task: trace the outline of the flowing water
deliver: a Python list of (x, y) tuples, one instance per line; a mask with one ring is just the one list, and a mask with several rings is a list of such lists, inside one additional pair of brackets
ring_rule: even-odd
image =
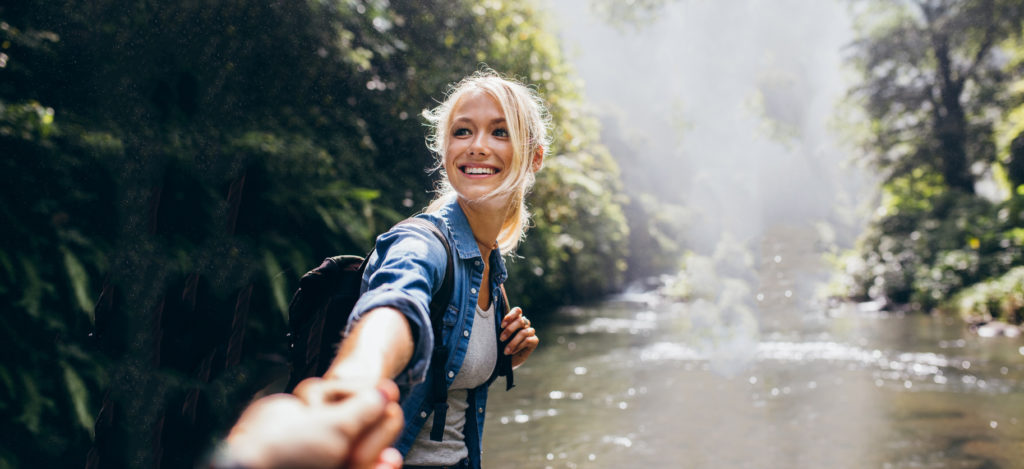
[[(1024, 339), (982, 338), (969, 332), (960, 319), (870, 312), (853, 305), (825, 305), (799, 299), (811, 296), (796, 278), (821, 274), (810, 253), (788, 252), (784, 245), (762, 246), (763, 258), (756, 270), (750, 310), (711, 301), (671, 302), (653, 294), (629, 293), (592, 306), (564, 308), (538, 327), (543, 345), (516, 375), (517, 387), (506, 394), (500, 381), (492, 390), (485, 436), (485, 465), (490, 467), (615, 468), (654, 467), (689, 468), (1024, 468)], [(754, 318), (754, 328), (742, 326)]]

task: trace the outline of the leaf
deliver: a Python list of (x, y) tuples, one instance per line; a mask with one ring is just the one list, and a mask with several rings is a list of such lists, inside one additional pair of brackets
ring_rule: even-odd
[(64, 254), (64, 262), (74, 295), (78, 305), (89, 317), (91, 325), (95, 323), (94, 306), (89, 294), (89, 280), (88, 275), (84, 267), (77, 257), (70, 250), (62, 246), (61, 249)]
[(358, 200), (365, 201), (372, 201), (380, 197), (380, 191), (378, 190), (362, 188), (354, 188), (350, 190), (350, 195), (354, 198)]
[(44, 281), (40, 276), (35, 266), (30, 258), (26, 257), (20, 259), (25, 276), (22, 299), (17, 304), (24, 308), (32, 316), (38, 318), (40, 315), (40, 311), (43, 297), (46, 292), (52, 292), (53, 288), (52, 285)]
[(288, 299), (286, 290), (287, 284), (284, 274), (277, 259), (271, 251), (268, 250), (264, 252), (264, 265), (275, 303), (286, 323), (288, 322)]
[(40, 391), (33, 377), (26, 373), (21, 376), (24, 387), (24, 392), (21, 396), (24, 408), (21, 415), (18, 419), (21, 423), (25, 425), (30, 432), (35, 435), (39, 435), (42, 418), (42, 414), (48, 409), (54, 409), (55, 406), (53, 401), (45, 397)]
[(71, 366), (62, 361), (65, 383), (78, 421), (91, 437), (94, 429), (95, 421), (88, 409), (88, 390), (85, 384)]
[(333, 233), (339, 233), (340, 230), (337, 224), (336, 224), (332, 215), (327, 209), (321, 205), (317, 205), (313, 208), (320, 216), (326, 227)]

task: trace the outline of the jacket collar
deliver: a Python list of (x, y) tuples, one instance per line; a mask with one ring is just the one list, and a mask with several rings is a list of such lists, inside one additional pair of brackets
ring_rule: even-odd
[[(457, 196), (451, 199), (440, 211), (453, 242), (453, 246), (459, 259), (481, 258), (482, 256), (467, 218), (457, 200)], [(496, 248), (492, 251), (490, 263), (492, 270), (492, 278), (502, 284), (507, 278), (507, 272), (504, 261), (501, 255), (500, 249)]]

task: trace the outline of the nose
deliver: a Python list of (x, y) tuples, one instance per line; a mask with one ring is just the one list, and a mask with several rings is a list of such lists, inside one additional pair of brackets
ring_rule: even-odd
[(482, 133), (477, 133), (479, 134), (474, 135), (472, 141), (470, 142), (469, 153), (471, 155), (485, 156), (487, 152), (486, 138), (486, 134)]

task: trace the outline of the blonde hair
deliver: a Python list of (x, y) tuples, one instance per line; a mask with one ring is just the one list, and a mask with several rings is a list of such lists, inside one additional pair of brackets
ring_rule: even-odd
[(525, 197), (534, 184), (533, 157), (539, 151), (546, 151), (550, 145), (549, 136), (550, 117), (544, 104), (536, 91), (515, 80), (503, 77), (491, 69), (484, 69), (469, 76), (449, 87), (445, 100), (436, 107), (423, 113), (430, 127), (427, 139), (427, 147), (434, 153), (436, 160), (435, 170), (440, 172), (441, 178), (437, 188), (437, 196), (427, 207), (426, 212), (436, 212), (457, 196), (444, 168), (444, 161), (450, 130), (453, 109), (460, 99), (471, 91), (482, 91), (494, 98), (503, 111), (513, 149), (513, 156), (510, 167), (505, 169), (510, 174), (496, 190), (479, 200), (508, 195), (510, 202), (509, 211), (496, 241), (503, 254), (513, 253), (529, 226), (529, 212), (525, 204)]

